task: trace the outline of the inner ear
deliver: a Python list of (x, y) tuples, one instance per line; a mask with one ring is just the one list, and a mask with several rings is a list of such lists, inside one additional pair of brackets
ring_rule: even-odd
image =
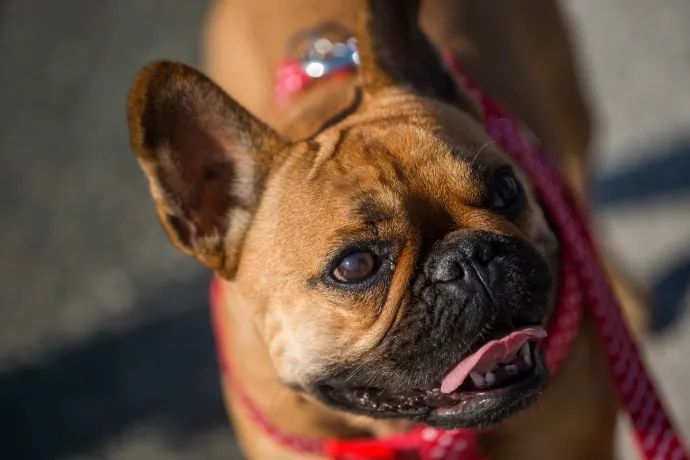
[(223, 114), (200, 106), (201, 100), (187, 100), (180, 104), (169, 100), (157, 107), (156, 101), (150, 100), (144, 115), (144, 125), (149, 127), (146, 144), (149, 150), (158, 152), (158, 156), (148, 160), (155, 162), (155, 179), (160, 191), (168, 200), (169, 213), (165, 217), (167, 222), (176, 233), (179, 243), (187, 249), (192, 248), (195, 239), (207, 237), (216, 233), (222, 235), (227, 231), (228, 224), (226, 214), (231, 207), (251, 208), (253, 196), (246, 190), (233, 186), (237, 181), (239, 159), (227, 154), (233, 147), (233, 139), (228, 139), (223, 126)]
[(408, 85), (421, 94), (449, 103), (479, 118), (477, 107), (468, 95), (460, 89), (454, 77), (447, 71), (439, 52), (424, 33), (419, 25), (420, 0), (359, 0), (358, 47), (360, 55), (362, 85), (365, 92), (374, 93), (387, 87)]
[(282, 138), (250, 114), (204, 75), (194, 69), (177, 63), (158, 62), (142, 70), (133, 85), (128, 106), (132, 146), (149, 180), (159, 218), (172, 242), (182, 251), (194, 256), (207, 265), (226, 274), (231, 274), (236, 266), (239, 250), (270, 166), (285, 144)]

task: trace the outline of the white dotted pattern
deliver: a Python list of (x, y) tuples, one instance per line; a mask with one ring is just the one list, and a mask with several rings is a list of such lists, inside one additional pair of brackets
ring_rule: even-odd
[(560, 310), (550, 328), (546, 350), (547, 364), (551, 370), (556, 369), (565, 357), (576, 335), (583, 302), (591, 309), (607, 351), (607, 356), (620, 397), (631, 418), (642, 459), (687, 459), (688, 455), (664, 410), (641, 360), (639, 352), (626, 327), (617, 301), (614, 297), (599, 264), (597, 254), (587, 228), (587, 216), (570, 194), (565, 182), (549, 158), (542, 152), (529, 146), (520, 135), (518, 123), (467, 79), (462, 78), (484, 109), (485, 123), (489, 133), (528, 173), (545, 205), (561, 239), (562, 261), (565, 278), (561, 287)]

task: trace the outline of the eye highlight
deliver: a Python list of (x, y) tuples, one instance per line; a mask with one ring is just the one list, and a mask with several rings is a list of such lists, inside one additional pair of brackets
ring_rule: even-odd
[(521, 190), (518, 182), (511, 172), (506, 171), (499, 173), (495, 180), (493, 196), (491, 202), (491, 207), (497, 210), (503, 210), (511, 206), (519, 198)]
[(349, 283), (361, 281), (373, 275), (378, 267), (378, 262), (376, 256), (371, 252), (360, 251), (351, 253), (340, 260), (333, 271), (333, 276), (339, 281)]

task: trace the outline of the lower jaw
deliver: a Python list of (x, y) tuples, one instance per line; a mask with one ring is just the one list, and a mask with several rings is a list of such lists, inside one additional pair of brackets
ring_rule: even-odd
[(543, 356), (539, 355), (535, 362), (532, 372), (519, 381), (506, 387), (482, 391), (466, 391), (449, 394), (440, 394), (446, 402), (441, 406), (435, 405), (427, 405), (398, 410), (369, 410), (355, 406), (351, 406), (329, 398), (328, 404), (339, 409), (379, 419), (390, 419), (394, 418), (411, 420), (439, 428), (448, 429), (464, 428), (481, 429), (493, 426), (503, 421), (515, 413), (530, 405), (542, 391), (545, 387), (548, 379), (548, 373), (543, 363)]
[(537, 374), (509, 387), (483, 392), (466, 392), (459, 396), (456, 404), (443, 407), (422, 407), (401, 411), (379, 412), (360, 410), (353, 410), (357, 413), (379, 419), (404, 418), (438, 428), (447, 429), (483, 429), (492, 427), (502, 422), (512, 415), (529, 406), (538, 396), (546, 386), (547, 378), (546, 374)]
[(547, 373), (536, 373), (526, 379), (509, 387), (493, 390), (489, 392), (468, 394), (457, 404), (447, 407), (437, 408), (429, 411), (423, 422), (429, 425), (444, 429), (467, 428), (478, 429), (489, 428), (502, 422), (515, 413), (527, 407), (540, 395), (547, 383)]

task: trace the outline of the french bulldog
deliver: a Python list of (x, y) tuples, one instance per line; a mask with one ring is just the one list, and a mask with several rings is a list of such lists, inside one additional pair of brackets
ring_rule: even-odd
[[(163, 61), (150, 64), (136, 76), (127, 105), (133, 149), (149, 181), (159, 219), (174, 246), (211, 268), (221, 278), (224, 303), (220, 346), (226, 350), (238, 382), (277, 428), (294, 436), (350, 438), (400, 433), (419, 423), (441, 428), (482, 428), (479, 441), (483, 455), (493, 459), (612, 459), (617, 402), (601, 347), (590, 319), (586, 317), (570, 355), (556, 376), (548, 373), (540, 343), (552, 312), (558, 277), (558, 241), (527, 176), (491, 139), (480, 122), (479, 109), (444, 66), (440, 52), (451, 52), (489, 91), (514, 110), (555, 155), (582, 199), (586, 200), (590, 115), (579, 85), (564, 22), (555, 3), (547, 0), (489, 1), (342, 0), (216, 1), (211, 7), (204, 33), (207, 75), (180, 63)], [(333, 20), (356, 31), (360, 65), (349, 77), (319, 81), (279, 108), (271, 103), (273, 76), (288, 39), (297, 32)], [(225, 384), (228, 407), (245, 454), (252, 459), (312, 459), (274, 443), (257, 427)], [(633, 304), (640, 298), (611, 270), (618, 292)]]

